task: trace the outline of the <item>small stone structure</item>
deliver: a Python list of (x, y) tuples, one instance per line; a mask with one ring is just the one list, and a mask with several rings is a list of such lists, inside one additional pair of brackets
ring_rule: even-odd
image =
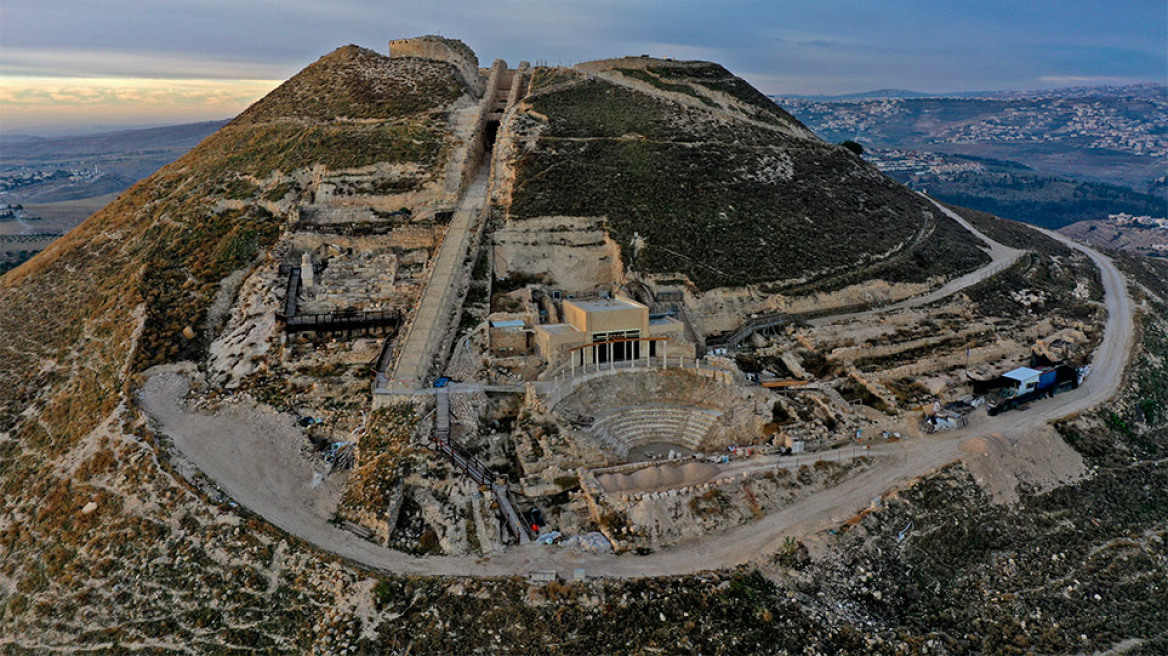
[(301, 255), (301, 263), (300, 272), (302, 285), (306, 290), (314, 287), (314, 272), (312, 259), (310, 254), (306, 252)]
[(479, 62), (473, 50), (460, 40), (446, 38), (436, 35), (427, 35), (418, 37), (392, 40), (389, 43), (390, 58), (413, 57), (447, 62), (454, 66), (467, 84), (478, 95), (483, 94), (483, 81), (479, 71)]
[(530, 350), (530, 338), (531, 332), (522, 319), (513, 319), (509, 320), (491, 320), (488, 335), (491, 356), (500, 357), (507, 357), (519, 355), (526, 355)]

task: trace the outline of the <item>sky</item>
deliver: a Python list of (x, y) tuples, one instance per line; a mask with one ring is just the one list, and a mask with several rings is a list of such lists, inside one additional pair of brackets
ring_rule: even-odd
[(637, 54), (717, 61), (768, 94), (838, 94), (892, 88), (929, 92), (1054, 88), (1064, 86), (1168, 81), (1168, 7), (1163, 0), (804, 0), (702, 0), (452, 0), (3, 0), (0, 4), (0, 132), (42, 134), (81, 131), (98, 126), (145, 126), (229, 118), (322, 55), (350, 42), (386, 53), (388, 40), (431, 33), (461, 39), (475, 50), (483, 67), (495, 59), (565, 65), (595, 59)]

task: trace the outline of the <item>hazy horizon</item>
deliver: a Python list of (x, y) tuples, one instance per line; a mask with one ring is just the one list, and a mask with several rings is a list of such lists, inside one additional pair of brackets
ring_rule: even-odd
[(566, 4), (513, 0), (484, 5), (463, 0), (428, 4), (343, 0), (325, 5), (299, 0), (241, 5), (220, 0), (159, 4), (136, 0), (101, 0), (68, 7), (45, 3), (5, 6), (0, 34), (0, 129), (9, 134), (188, 123), (232, 117), (289, 77), (337, 47), (352, 42), (385, 53), (389, 39), (436, 33), (463, 40), (476, 51), (484, 68), (495, 58), (568, 65), (593, 59), (639, 54), (719, 62), (769, 95), (835, 95), (893, 88), (932, 93), (1010, 90), (1041, 90), (1071, 86), (1164, 81), (1168, 75), (1168, 26), (1160, 0), (1120, 0), (1106, 5), (1078, 0), (1044, 0), (1023, 4), (993, 0), (973, 5), (946, 0), (927, 4), (895, 0), (877, 6), (855, 0), (808, 3), (745, 1), (728, 8), (688, 1), (671, 3), (604, 0)]
[[(205, 117), (188, 120), (166, 120), (162, 118), (152, 122), (121, 122), (78, 124), (58, 124), (32, 125), (10, 129), (5, 126), (0, 126), (0, 135), (21, 138), (44, 138), (48, 139), (85, 136), (124, 131), (144, 130), (177, 126), (198, 123), (228, 122), (253, 102), (261, 98), (262, 94), (230, 115)], [(850, 96), (888, 90), (925, 93), (938, 96), (981, 93), (1041, 91), (1045, 89), (986, 89), (952, 90), (936, 92), (922, 92), (916, 89), (872, 89), (846, 91), (836, 94), (802, 94), (790, 93), (787, 97), (808, 96)], [(1053, 90), (1083, 86), (1106, 86), (1110, 83), (1102, 82), (1097, 85), (1070, 85), (1050, 88), (1044, 90)], [(1163, 85), (1167, 83), (1146, 80), (1129, 82), (1123, 84), (1152, 84)], [(279, 80), (274, 85), (282, 84), (285, 80)], [(777, 96), (783, 94), (767, 94)]]

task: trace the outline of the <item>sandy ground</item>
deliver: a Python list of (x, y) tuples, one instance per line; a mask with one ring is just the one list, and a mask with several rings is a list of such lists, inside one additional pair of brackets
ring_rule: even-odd
[(753, 523), (670, 547), (646, 556), (593, 555), (535, 544), (511, 548), (499, 555), (481, 558), (459, 556), (418, 558), (371, 544), (324, 521), (328, 494), (311, 489), (311, 464), (298, 453), (303, 440), (290, 418), (262, 409), (233, 408), (216, 415), (190, 414), (178, 404), (186, 388), (180, 373), (159, 373), (150, 378), (139, 395), (143, 407), (180, 452), (237, 501), (275, 525), (325, 550), (372, 568), (409, 574), (502, 576), (538, 570), (556, 570), (567, 577), (574, 568), (583, 568), (592, 576), (631, 577), (673, 575), (737, 565), (777, 551), (785, 536), (806, 537), (843, 522), (886, 491), (901, 487), (945, 464), (985, 450), (985, 444), (970, 444), (963, 452), (958, 445), (966, 439), (1000, 436), (1015, 442), (1043, 433), (1048, 422), (1096, 406), (1117, 392), (1133, 343), (1133, 308), (1122, 276), (1107, 257), (1055, 233), (1043, 232), (1087, 254), (1100, 267), (1108, 314), (1104, 337), (1094, 356), (1091, 375), (1081, 388), (1032, 405), (1030, 410), (989, 417), (979, 410), (967, 429), (872, 447), (871, 455), (881, 456), (881, 463), (834, 487), (803, 499)]
[(249, 402), (228, 405), (214, 414), (190, 413), (182, 406), (181, 400), (189, 388), (188, 379), (181, 373), (171, 371), (152, 375), (142, 392), (142, 397), (151, 399), (151, 416), (164, 427), (180, 456), (176, 461), (180, 472), (189, 478), (193, 467), (199, 468), (234, 499), (245, 500), (244, 505), (267, 518), (267, 512), (303, 519), (308, 516), (324, 522), (330, 518), (343, 488), (343, 474), (322, 477), (323, 465), (309, 453), (310, 444), (293, 417)]
[(634, 492), (666, 489), (683, 486), (701, 484), (718, 477), (722, 470), (714, 464), (698, 462), (690, 462), (683, 464), (665, 464), (643, 468), (627, 474), (604, 474), (597, 477), (598, 482), (608, 492)]
[(999, 503), (1017, 502), (1019, 485), (1040, 491), (1077, 480), (1086, 474), (1086, 468), (1081, 455), (1063, 440), (1051, 426), (1036, 428), (1031, 435), (1021, 439), (999, 435), (966, 439), (960, 445), (966, 465), (977, 482)]

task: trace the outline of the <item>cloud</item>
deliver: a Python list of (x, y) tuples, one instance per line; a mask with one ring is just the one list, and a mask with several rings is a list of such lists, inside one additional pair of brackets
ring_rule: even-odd
[(279, 80), (228, 80), (96, 78), (18, 77), (0, 77), (0, 116), (6, 129), (26, 129), (65, 122), (127, 124), (181, 122), (226, 118), (235, 115), (279, 84)]
[(59, 76), (72, 78), (83, 77), (111, 78), (130, 77), (134, 78), (248, 80), (281, 78), (288, 77), (287, 64), (274, 64), (202, 53), (154, 52), (143, 53), (128, 51), (93, 49), (53, 49), (0, 46), (0, 76), (41, 77)]
[[(475, 50), (484, 66), (495, 60), (567, 63), (644, 53), (715, 61), (772, 93), (841, 93), (891, 87), (935, 92), (1017, 88), (1165, 77), (1163, 2), (1116, 0), (1106, 3), (1058, 0), (985, 0), (980, 3), (842, 0), (809, 3), (790, 0), (736, 0), (727, 4), (699, 0), (523, 0), (418, 2), (414, 0), (95, 0), (15, 2), (4, 4), (0, 33), (0, 77), (40, 78), (155, 79), (153, 86), (181, 89), (171, 96), (75, 84), (44, 100), (53, 106), (128, 107), (132, 97), (154, 104), (227, 106), (236, 95), (224, 81), (283, 80), (338, 46), (354, 42), (384, 53), (389, 39), (432, 33), (462, 39)], [(223, 96), (170, 82), (208, 80), (225, 89)]]

